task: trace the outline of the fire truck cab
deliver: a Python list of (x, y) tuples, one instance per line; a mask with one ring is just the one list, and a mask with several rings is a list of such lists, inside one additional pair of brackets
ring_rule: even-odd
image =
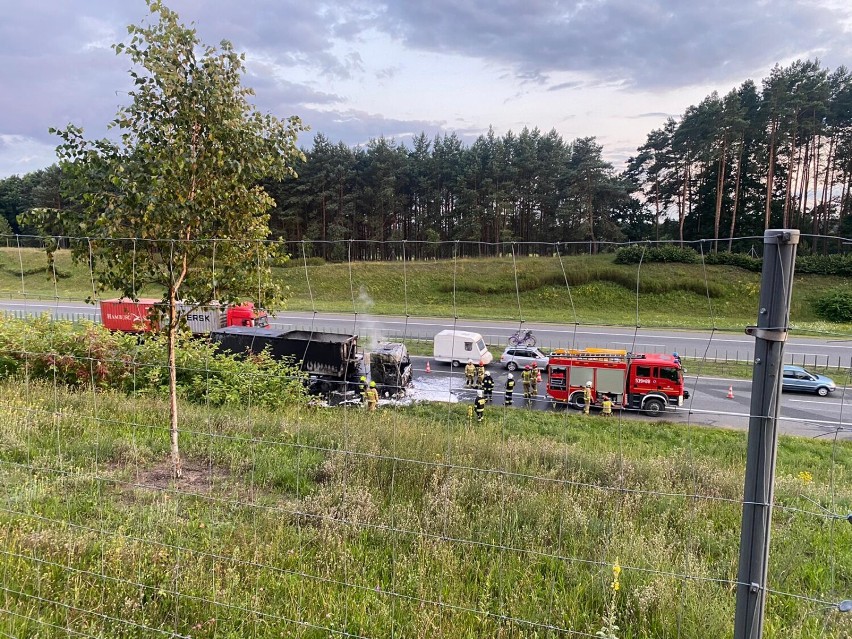
[(672, 355), (631, 353), (624, 350), (591, 348), (580, 350), (555, 350), (549, 356), (547, 393), (554, 405), (563, 403), (579, 408), (584, 404), (584, 388), (591, 382), (592, 405), (600, 406), (605, 396), (612, 398), (614, 408), (642, 411), (649, 416), (658, 416), (669, 406), (681, 406), (689, 394), (684, 388), (683, 372), (680, 364)]

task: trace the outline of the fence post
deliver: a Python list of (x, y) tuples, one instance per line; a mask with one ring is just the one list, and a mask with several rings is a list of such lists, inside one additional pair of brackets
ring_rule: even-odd
[(747, 328), (746, 333), (755, 337), (754, 360), (743, 505), (743, 509), (734, 632), (734, 639), (762, 639), (766, 596), (768, 560), (777, 445), (777, 426), (783, 365), (783, 351), (788, 329), (796, 249), (800, 231), (771, 229), (764, 232), (764, 255), (757, 326)]

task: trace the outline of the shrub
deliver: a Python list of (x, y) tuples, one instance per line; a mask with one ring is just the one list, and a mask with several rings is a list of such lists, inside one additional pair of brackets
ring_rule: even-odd
[(842, 255), (838, 254), (830, 255), (807, 255), (798, 257), (796, 261), (796, 272), (800, 274), (813, 274), (847, 276), (852, 276), (852, 254)]
[[(47, 315), (28, 321), (0, 316), (0, 379), (26, 372), (30, 379), (44, 379), (69, 388), (115, 389), (129, 394), (158, 395), (167, 393), (168, 375), (165, 337), (157, 335), (138, 336), (111, 332), (99, 324), (85, 323), (80, 325), (65, 321), (52, 321)], [(274, 408), (305, 399), (304, 375), (291, 363), (272, 359), (267, 353), (240, 359), (217, 352), (210, 342), (185, 335), (180, 337), (176, 354), (178, 393), (187, 400), (216, 406), (233, 405), (253, 405)]]
[(705, 255), (705, 263), (716, 265), (728, 265), (737, 267), (754, 272), (760, 272), (762, 269), (762, 259), (758, 258), (742, 253), (737, 253), (722, 252), (718, 253), (712, 253)]
[(845, 290), (835, 290), (815, 300), (813, 304), (816, 314), (820, 317), (829, 321), (836, 322), (852, 322), (852, 292)]
[(636, 244), (619, 249), (616, 253), (615, 262), (621, 264), (633, 264), (643, 262), (684, 263), (690, 264), (700, 262), (700, 257), (697, 252), (690, 248), (683, 248), (672, 245), (666, 245), (650, 248)]

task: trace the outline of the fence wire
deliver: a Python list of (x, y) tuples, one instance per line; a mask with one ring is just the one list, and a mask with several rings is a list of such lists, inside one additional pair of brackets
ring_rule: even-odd
[[(239, 282), (255, 302), (263, 302), (262, 275), (268, 267), (291, 288), (289, 307), (270, 317), (269, 334), (298, 329), (309, 336), (303, 355), (327, 334), (359, 335), (365, 360), (307, 394), (298, 368), (222, 360), (203, 338), (184, 339), (178, 369), (182, 477), (174, 478), (169, 458), (169, 410), (162, 344), (149, 336), (105, 333), (96, 302), (112, 296), (99, 290), (94, 258), (74, 267), (61, 251), (46, 262), (35, 238), (17, 238), (0, 249), (1, 486), (2, 636), (339, 637), (576, 636), (723, 637), (732, 627), (742, 497), (748, 381), (729, 375), (749, 366), (754, 355), (746, 339), (718, 328), (725, 303), (709, 278), (703, 244), (698, 244), (703, 280), (685, 303), (707, 307), (700, 334), (685, 331), (671, 300), (684, 299), (657, 283), (666, 271), (644, 262), (624, 267), (633, 297), (621, 321), (605, 321), (617, 277), (604, 256), (594, 256), (588, 279), (580, 272), (580, 244), (365, 243), (300, 243), (291, 247), (292, 266), (257, 264), (257, 281)], [(812, 322), (789, 343), (784, 362), (832, 373), (838, 386), (829, 397), (784, 394), (775, 499), (767, 614), (781, 637), (837, 636), (847, 625), (852, 579), (852, 490), (844, 475), (852, 462), (852, 423), (847, 423), (852, 352), (852, 331)], [(499, 352), (519, 327), (539, 337), (539, 349), (615, 348), (633, 352), (678, 352), (686, 365), (690, 398), (655, 421), (626, 406), (611, 419), (552, 404), (544, 378), (526, 398), (519, 391), (506, 403), (506, 374)], [(495, 379), (494, 399), (478, 422), (471, 407), (478, 390), (465, 385), (461, 367), (436, 362), (432, 339), (442, 328), (477, 331), (497, 357), (487, 367)], [(383, 396), (374, 411), (366, 409), (357, 381), (371, 375), (370, 354), (384, 342), (403, 342), (411, 352), (413, 383), (402, 396)], [(224, 240), (215, 240), (194, 275), (227, 287)], [(119, 245), (132, 248), (132, 291), (158, 296), (136, 266), (146, 240), (126, 237)], [(355, 259), (360, 255), (390, 256), (390, 262), (371, 264)], [(322, 263), (320, 253), (346, 256), (340, 264)], [(452, 352), (449, 359), (467, 363), (466, 351)]]

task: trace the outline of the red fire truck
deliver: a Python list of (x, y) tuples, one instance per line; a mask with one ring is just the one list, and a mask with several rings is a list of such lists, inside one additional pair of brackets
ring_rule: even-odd
[(683, 371), (680, 364), (672, 355), (631, 353), (624, 350), (590, 348), (581, 350), (556, 350), (549, 355), (547, 393), (555, 407), (560, 402), (579, 408), (584, 404), (584, 388), (591, 382), (592, 405), (599, 407), (605, 396), (610, 395), (614, 407), (632, 410), (641, 411), (650, 416), (658, 416), (668, 406), (681, 406), (689, 394), (684, 387)]

